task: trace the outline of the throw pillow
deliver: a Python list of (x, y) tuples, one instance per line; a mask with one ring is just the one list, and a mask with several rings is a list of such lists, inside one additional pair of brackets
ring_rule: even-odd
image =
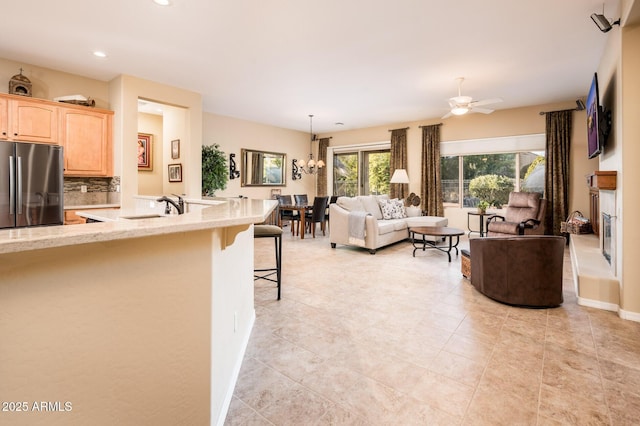
[(375, 197), (373, 196), (357, 196), (358, 200), (362, 203), (366, 212), (371, 214), (374, 217), (379, 220), (383, 219), (383, 215), (382, 215), (380, 207)]
[(364, 207), (361, 202), (357, 198), (353, 197), (349, 197), (341, 196), (335, 201), (339, 206), (348, 211), (365, 211)]
[(382, 213), (384, 219), (399, 219), (407, 217), (405, 212), (404, 203), (402, 200), (394, 199), (389, 200), (379, 200), (379, 202)]

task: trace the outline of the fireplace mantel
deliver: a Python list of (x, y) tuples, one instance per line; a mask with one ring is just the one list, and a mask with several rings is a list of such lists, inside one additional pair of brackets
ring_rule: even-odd
[(605, 190), (615, 190), (617, 182), (617, 171), (596, 171), (592, 174), (588, 176), (588, 184), (590, 189)]
[(589, 186), (590, 198), (590, 218), (592, 225), (593, 232), (597, 235), (599, 235), (600, 221), (600, 191), (605, 190), (615, 190), (617, 183), (617, 171), (594, 171), (592, 175), (588, 175), (587, 182)]

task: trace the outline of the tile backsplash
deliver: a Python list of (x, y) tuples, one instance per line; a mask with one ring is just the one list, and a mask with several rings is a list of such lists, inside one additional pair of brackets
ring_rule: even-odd
[[(119, 193), (120, 179), (119, 175), (111, 178), (100, 178), (64, 177), (64, 206), (83, 205), (120, 204), (120, 191)], [(87, 187), (87, 192), (81, 192), (83, 185)]]

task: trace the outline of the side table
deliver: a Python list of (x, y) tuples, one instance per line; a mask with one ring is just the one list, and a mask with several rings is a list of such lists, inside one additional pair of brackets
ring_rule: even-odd
[[(485, 228), (486, 222), (486, 218), (496, 215), (493, 213), (481, 213), (472, 211), (468, 211), (468, 219), (467, 223), (468, 227), (468, 237), (473, 233), (479, 233), (480, 237), (484, 237), (486, 233)], [(472, 230), (470, 224), (470, 220), (471, 216), (479, 216), (479, 230)]]

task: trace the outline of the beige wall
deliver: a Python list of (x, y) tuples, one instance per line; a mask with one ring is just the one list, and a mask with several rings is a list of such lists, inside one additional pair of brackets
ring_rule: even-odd
[(53, 413), (0, 413), (0, 423), (13, 425), (126, 424), (144, 425), (209, 424), (212, 275), (212, 232), (197, 232), (81, 245), (22, 253), (2, 255), (0, 290), (0, 400), (5, 401), (69, 401), (73, 406), (71, 412)]
[(138, 115), (138, 132), (151, 134), (153, 138), (153, 148), (152, 164), (153, 168), (151, 171), (143, 170), (138, 170), (138, 195), (161, 195), (163, 192), (163, 172), (164, 168), (163, 153), (163, 117), (159, 115), (140, 113)]
[[(422, 137), (420, 126), (441, 123), (441, 139), (443, 144), (451, 141), (545, 133), (545, 117), (538, 112), (575, 108), (575, 100), (568, 100), (567, 102), (541, 105), (530, 107), (496, 111), (490, 115), (472, 114), (460, 117), (454, 117), (444, 120), (437, 119), (398, 123), (382, 126), (327, 134), (322, 136), (332, 136), (330, 146), (337, 146), (385, 141), (389, 141), (390, 136), (389, 129), (409, 127), (407, 134), (408, 156), (408, 173), (410, 178), (409, 191), (420, 194)], [(570, 209), (588, 213), (589, 197), (585, 176), (597, 168), (597, 160), (587, 160), (586, 121), (585, 111), (576, 111), (573, 115), (573, 126), (571, 152), (570, 201)], [(461, 219), (453, 226), (466, 227), (466, 215)], [(585, 81), (585, 98), (591, 81)]]
[[(183, 184), (177, 185), (163, 186), (164, 190), (175, 191), (186, 194), (189, 198), (199, 198), (201, 186), (201, 156), (203, 115), (201, 95), (196, 93), (125, 75), (121, 75), (109, 83), (110, 100), (114, 111), (114, 173), (121, 176), (122, 207), (133, 207), (133, 197), (138, 192), (138, 177), (136, 157), (136, 143), (124, 143), (124, 141), (137, 141), (137, 132), (138, 98), (174, 106), (174, 111), (180, 110), (181, 120), (179, 132), (181, 143), (181, 159), (183, 174)], [(174, 128), (168, 129), (164, 127), (163, 132), (165, 140), (174, 136), (176, 132)], [(165, 116), (164, 125), (175, 123)], [(165, 159), (168, 147), (164, 145)]]
[(12, 76), (18, 74), (20, 68), (23, 68), (23, 75), (30, 79), (32, 83), (32, 96), (38, 98), (52, 100), (56, 97), (70, 95), (81, 95), (85, 97), (94, 99), (98, 108), (110, 109), (108, 83), (72, 74), (0, 58), (0, 92), (4, 93), (8, 93), (8, 83)]
[[(291, 178), (291, 163), (292, 159), (308, 158), (310, 145), (308, 133), (285, 129), (209, 113), (205, 113), (203, 123), (203, 145), (219, 144), (221, 150), (226, 153), (228, 165), (229, 154), (236, 153), (235, 161), (239, 168), (241, 164), (241, 149), (256, 149), (287, 154), (286, 169), (286, 187), (241, 187), (240, 178), (229, 180), (225, 190), (216, 192), (216, 196), (236, 197), (240, 195), (252, 198), (270, 199), (271, 188), (281, 189), (282, 194), (307, 194), (311, 197), (315, 195), (316, 176), (303, 175), (302, 179), (294, 181)], [(315, 157), (317, 154), (318, 143), (314, 141), (313, 148)]]
[[(619, 221), (622, 225), (618, 234), (621, 240), (621, 264), (622, 272), (621, 307), (624, 311), (636, 313), (635, 319), (640, 321), (640, 266), (637, 259), (640, 254), (640, 232), (634, 212), (640, 211), (640, 192), (636, 186), (640, 181), (640, 169), (637, 162), (640, 157), (640, 102), (640, 54), (640, 23), (632, 27), (626, 27), (622, 29), (622, 39), (621, 84), (624, 95), (621, 100), (622, 108), (619, 119), (622, 126), (622, 136), (621, 147), (622, 167), (620, 171), (624, 181), (620, 180), (619, 188), (622, 195), (622, 207), (619, 212)], [(636, 4), (636, 8), (640, 10), (640, 4)]]

